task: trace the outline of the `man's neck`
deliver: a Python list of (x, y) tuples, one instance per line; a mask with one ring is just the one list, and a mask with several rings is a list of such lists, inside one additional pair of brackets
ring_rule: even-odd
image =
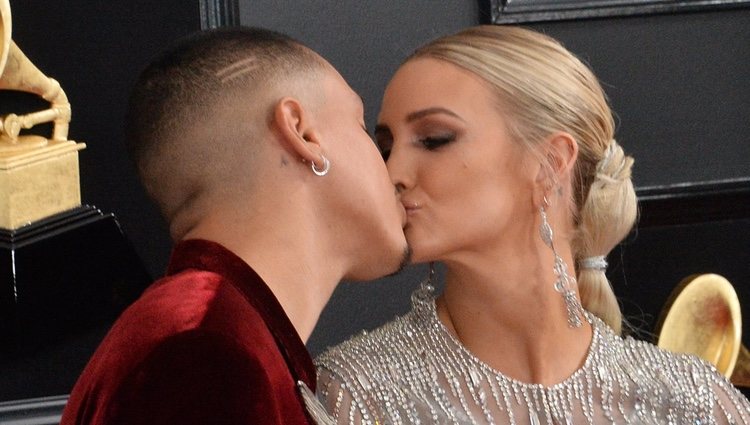
[(311, 227), (313, 222), (303, 219), (292, 219), (288, 217), (282, 217), (283, 213), (266, 220), (260, 219), (240, 221), (228, 217), (224, 214), (205, 218), (185, 235), (183, 239), (201, 238), (220, 243), (242, 259), (253, 268), (269, 287), (280, 303), (302, 340), (306, 342), (313, 330), (321, 312), (330, 298), (336, 286), (343, 277), (345, 268), (342, 260), (332, 257), (333, 251), (327, 248), (325, 237)]

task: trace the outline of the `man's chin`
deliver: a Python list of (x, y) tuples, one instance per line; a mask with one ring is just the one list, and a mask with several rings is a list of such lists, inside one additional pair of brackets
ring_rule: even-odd
[[(370, 281), (386, 277), (394, 276), (404, 269), (411, 261), (411, 248), (407, 245), (405, 245), (399, 256), (390, 257), (395, 260), (398, 259), (398, 262), (388, 263), (392, 266), (386, 270), (381, 267), (386, 264), (380, 264), (381, 268), (375, 273), (366, 273), (355, 275), (357, 276), (351, 275), (344, 276), (343, 280), (347, 281), (360, 282)], [(373, 272), (376, 270), (373, 269), (368, 272)]]
[(394, 271), (386, 276), (393, 276), (401, 272), (404, 268), (410, 264), (412, 255), (411, 247), (407, 243), (403, 249), (401, 261), (395, 271)]

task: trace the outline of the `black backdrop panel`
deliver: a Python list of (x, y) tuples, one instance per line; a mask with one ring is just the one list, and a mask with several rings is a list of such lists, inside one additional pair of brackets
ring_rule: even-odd
[(694, 274), (714, 273), (722, 275), (734, 285), (743, 308), (743, 324), (745, 345), (750, 341), (750, 336), (746, 335), (750, 325), (750, 267), (750, 218), (745, 219), (672, 226), (660, 226), (640, 229), (611, 256), (611, 269), (609, 274), (622, 304), (625, 316), (643, 330), (652, 331), (659, 314), (673, 288), (685, 278)]
[(737, 10), (545, 23), (530, 26), (560, 40), (594, 69), (609, 96), (619, 124), (616, 136), (623, 147), (635, 157), (634, 179), (637, 187), (730, 179), (750, 176), (750, 145), (745, 138), (750, 129), (750, 9)]

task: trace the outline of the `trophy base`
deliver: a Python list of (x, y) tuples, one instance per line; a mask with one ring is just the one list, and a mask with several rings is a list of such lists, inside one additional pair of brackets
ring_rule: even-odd
[(0, 229), (14, 230), (44, 218), (79, 206), (81, 201), (79, 181), (78, 151), (85, 148), (85, 144), (72, 141), (50, 141), (46, 146), (12, 153), (0, 152)]
[(23, 227), (17, 231), (0, 230), (0, 342), (0, 401), (68, 393), (103, 336), (116, 318), (151, 283), (151, 278), (112, 214), (104, 214), (92, 206), (81, 206)]
[(28, 135), (20, 136), (15, 139), (11, 139), (5, 135), (0, 135), (0, 155), (16, 154), (29, 151), (30, 150), (45, 147), (48, 143), (48, 139), (41, 136), (33, 135)]

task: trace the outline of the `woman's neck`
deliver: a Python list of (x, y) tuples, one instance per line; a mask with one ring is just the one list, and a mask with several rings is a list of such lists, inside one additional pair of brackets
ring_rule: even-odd
[[(455, 336), (478, 358), (499, 372), (523, 382), (552, 385), (563, 381), (582, 365), (592, 338), (592, 329), (586, 320), (580, 328), (569, 328), (563, 296), (554, 289), (553, 254), (543, 246), (525, 251), (519, 250), (507, 255), (489, 255), (487, 251), (455, 261), (445, 261), (448, 267), (445, 289), (437, 301), (438, 317)], [(572, 269), (572, 255), (568, 249), (560, 254)], [(508, 257), (508, 261), (496, 260)]]

